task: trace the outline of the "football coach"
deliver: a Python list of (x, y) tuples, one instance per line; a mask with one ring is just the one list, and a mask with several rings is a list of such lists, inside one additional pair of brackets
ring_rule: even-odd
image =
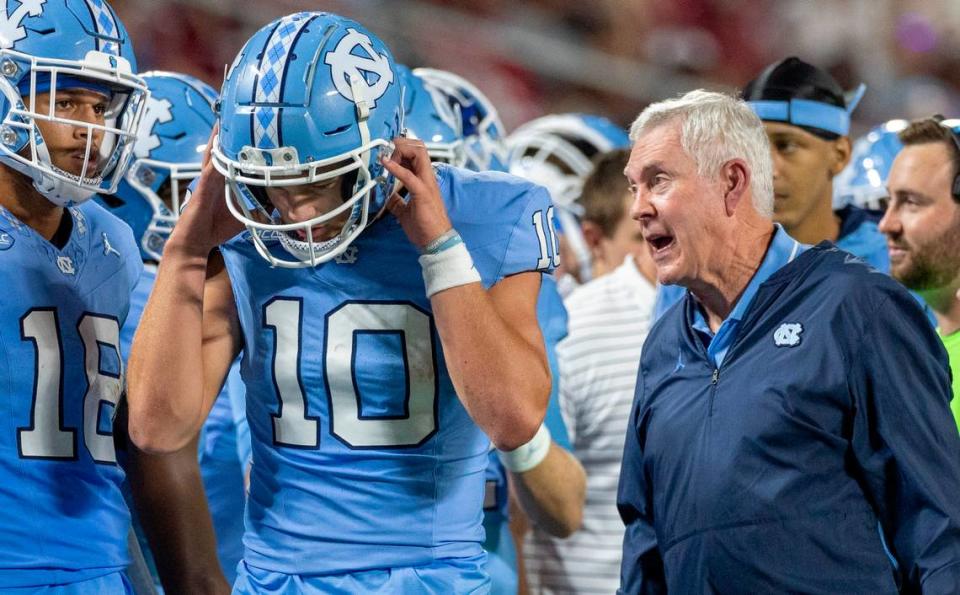
[(947, 354), (916, 300), (895, 281), (827, 242), (811, 247), (800, 244), (771, 222), (773, 203), (771, 152), (761, 122), (746, 103), (723, 94), (695, 91), (645, 108), (631, 128), (632, 148), (626, 172), (636, 198), (631, 209), (654, 256), (659, 283), (684, 285), (686, 293), (651, 330), (642, 353), (619, 485), (618, 508), (626, 527), (620, 592), (687, 594), (716, 593), (960, 593), (960, 437), (949, 410), (950, 382)]

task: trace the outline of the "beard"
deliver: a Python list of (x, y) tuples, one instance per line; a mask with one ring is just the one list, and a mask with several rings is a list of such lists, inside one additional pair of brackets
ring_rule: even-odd
[(921, 244), (908, 244), (909, 256), (907, 263), (898, 270), (892, 268), (891, 272), (893, 276), (909, 289), (917, 291), (933, 290), (951, 285), (960, 275), (960, 214), (948, 230), (939, 236), (927, 239)]

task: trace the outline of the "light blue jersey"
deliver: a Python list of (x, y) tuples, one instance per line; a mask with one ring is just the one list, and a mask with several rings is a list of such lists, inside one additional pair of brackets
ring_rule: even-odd
[(80, 582), (120, 571), (128, 564), (127, 539), (130, 518), (119, 488), (124, 476), (117, 464), (112, 431), (113, 418), (123, 385), (119, 332), (128, 312), (129, 297), (142, 269), (139, 251), (127, 226), (92, 201), (69, 209), (73, 222), (72, 232), (62, 251), (0, 207), (0, 286), (5, 290), (0, 305), (0, 391), (4, 397), (0, 403), (0, 552), (0, 589)]
[[(370, 225), (341, 257), (313, 268), (271, 269), (244, 233), (222, 247), (245, 339), (241, 371), (247, 390), (247, 414), (252, 438), (253, 462), (244, 541), (246, 566), (293, 575), (332, 575), (387, 568), (425, 566), (447, 560), (469, 560), (482, 556), (482, 495), (490, 443), (455, 395), (422, 280), (417, 251), (389, 213)], [(509, 275), (527, 271), (551, 271), (555, 257), (549, 198), (545, 190), (503, 173), (474, 173), (442, 165), (436, 168), (439, 187), (452, 223), (462, 236), (486, 288)], [(281, 251), (281, 245), (268, 242), (269, 249)], [(459, 576), (452, 563), (451, 582)]]
[[(236, 575), (236, 567), (242, 556), (243, 517), (245, 500), (243, 489), (243, 466), (239, 457), (232, 402), (228, 395), (228, 386), (237, 386), (238, 382), (230, 382), (234, 378), (239, 379), (239, 366), (236, 362), (231, 368), (226, 385), (218, 397), (203, 427), (199, 447), (199, 459), (201, 474), (215, 532), (220, 563), (227, 580), (232, 582)], [(129, 314), (121, 330), (122, 354), (129, 355), (133, 337), (156, 279), (157, 271), (156, 265), (145, 265), (131, 296)], [(138, 539), (149, 564), (154, 563), (148, 544), (140, 528), (136, 526)]]

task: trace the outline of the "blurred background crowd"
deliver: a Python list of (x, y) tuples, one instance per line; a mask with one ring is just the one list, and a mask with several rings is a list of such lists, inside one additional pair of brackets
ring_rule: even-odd
[(960, 106), (960, 3), (953, 0), (594, 0), (328, 0), (261, 0), (116, 0), (113, 4), (132, 35), (142, 70), (160, 69), (191, 73), (219, 88), (224, 70), (246, 39), (264, 23), (296, 10), (328, 10), (364, 23), (391, 47), (400, 63), (432, 66), (456, 72), (477, 84), (497, 106), (508, 130), (543, 113), (581, 112), (603, 114), (625, 127), (646, 104), (698, 87), (725, 91), (740, 88), (768, 63), (792, 54), (829, 71), (847, 90), (865, 82), (869, 90), (853, 116), (852, 137), (859, 136), (873, 124), (893, 118), (925, 117), (932, 113), (955, 114)]

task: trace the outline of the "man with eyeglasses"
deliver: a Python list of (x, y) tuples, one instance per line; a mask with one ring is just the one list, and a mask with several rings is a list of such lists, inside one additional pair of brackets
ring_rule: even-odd
[(960, 304), (960, 136), (960, 119), (945, 120), (935, 117), (913, 122), (898, 135), (904, 147), (893, 162), (888, 180), (890, 202), (879, 228), (887, 236), (892, 275), (923, 298), (935, 314), (939, 334), (948, 352), (952, 369), (953, 415), (960, 421)]

